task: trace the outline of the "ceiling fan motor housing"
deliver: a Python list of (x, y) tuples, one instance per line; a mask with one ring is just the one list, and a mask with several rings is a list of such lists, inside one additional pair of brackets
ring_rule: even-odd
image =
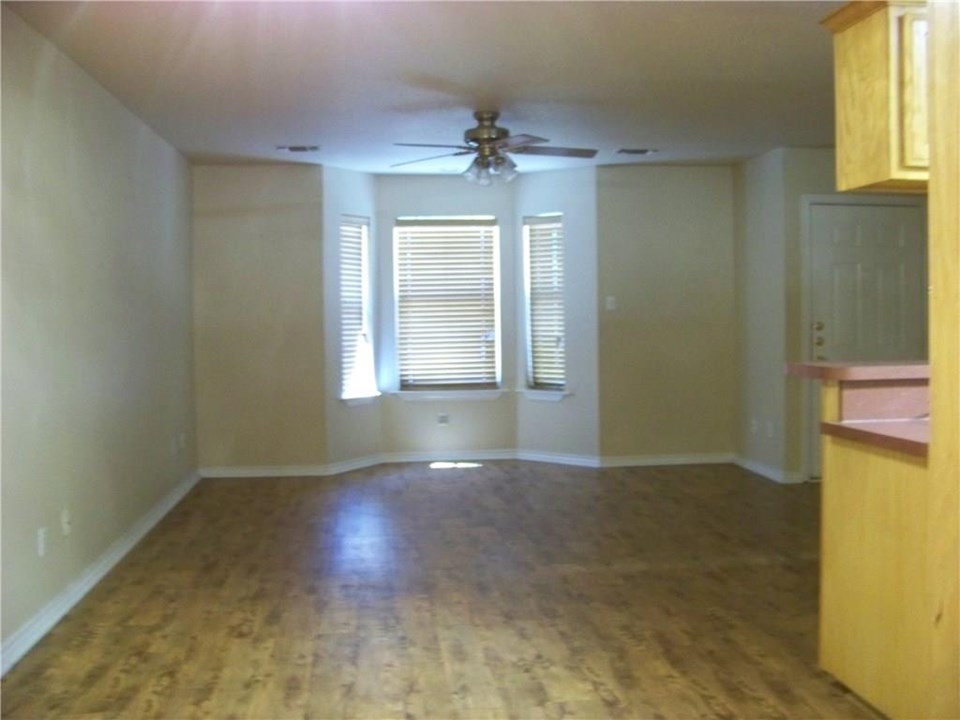
[(478, 149), (480, 153), (489, 157), (497, 155), (497, 148), (492, 144), (509, 136), (509, 130), (495, 124), (499, 116), (499, 112), (491, 111), (476, 111), (474, 116), (478, 122), (477, 126), (464, 132), (465, 143)]

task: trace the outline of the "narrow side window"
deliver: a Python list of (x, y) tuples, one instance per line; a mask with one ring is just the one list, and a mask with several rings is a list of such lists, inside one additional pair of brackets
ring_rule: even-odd
[(372, 309), (370, 285), (369, 219), (343, 215), (340, 225), (340, 307), (341, 329), (341, 399), (348, 399), (377, 396), (372, 335)]
[(562, 216), (549, 216), (525, 218), (523, 227), (527, 333), (527, 386), (536, 389), (563, 390), (566, 384), (565, 347), (564, 264), (564, 233)]

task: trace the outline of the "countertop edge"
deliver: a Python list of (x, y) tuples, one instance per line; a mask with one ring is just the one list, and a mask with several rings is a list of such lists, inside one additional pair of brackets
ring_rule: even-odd
[(832, 362), (787, 362), (786, 371), (788, 375), (823, 380), (846, 381), (907, 380), (928, 380), (930, 376), (930, 367), (928, 362), (900, 362), (863, 364)]
[[(893, 450), (919, 457), (926, 457), (928, 453), (929, 437), (929, 420), (906, 420), (898, 422), (879, 421), (837, 422), (821, 422), (821, 432), (834, 437), (860, 442), (874, 446)], [(904, 432), (904, 428), (910, 428), (911, 432)]]

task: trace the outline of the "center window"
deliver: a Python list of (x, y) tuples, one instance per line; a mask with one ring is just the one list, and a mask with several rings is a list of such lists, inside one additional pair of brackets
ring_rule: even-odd
[(499, 230), (493, 217), (458, 217), (454, 218), (400, 218), (394, 228), (394, 244), (398, 366), (401, 390), (434, 389), (481, 389), (498, 387), (500, 378), (499, 304)]

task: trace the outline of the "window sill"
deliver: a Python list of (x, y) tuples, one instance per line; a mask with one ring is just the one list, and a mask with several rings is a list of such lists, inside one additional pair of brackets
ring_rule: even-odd
[(559, 402), (572, 395), (571, 392), (564, 390), (553, 390), (529, 389), (522, 390), (524, 399), (536, 401)]
[(500, 399), (505, 392), (501, 389), (485, 389), (483, 390), (428, 390), (398, 391), (389, 394), (405, 401), (491, 401)]
[(354, 407), (368, 405), (373, 403), (380, 397), (381, 393), (377, 392), (376, 394), (368, 396), (348, 398), (341, 398), (341, 402), (345, 404), (348, 407)]

